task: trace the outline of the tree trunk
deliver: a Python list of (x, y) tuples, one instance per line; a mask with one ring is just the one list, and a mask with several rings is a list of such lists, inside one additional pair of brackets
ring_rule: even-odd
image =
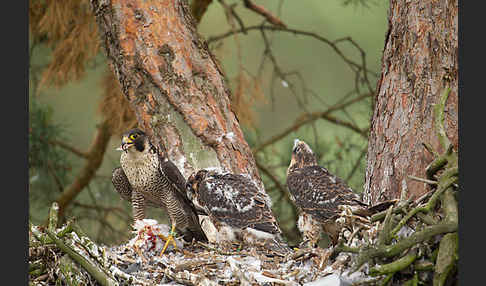
[(370, 130), (364, 196), (365, 201), (373, 203), (386, 199), (399, 198), (402, 188), (407, 187), (409, 196), (419, 196), (428, 191), (426, 184), (408, 179), (408, 175), (425, 178), (425, 168), (433, 158), (424, 148), (421, 143), (428, 143), (439, 152), (444, 151), (439, 143), (434, 118), (433, 105), (437, 103), (446, 88), (451, 88), (445, 107), (445, 132), (456, 150), (458, 146), (458, 96), (457, 92), (458, 68), (457, 54), (458, 50), (458, 4), (456, 0), (419, 1), (421, 0), (403, 1), (391, 0), (388, 18), (389, 28), (386, 38), (382, 62), (382, 75), (377, 84), (377, 96)]
[(234, 173), (245, 173), (254, 178), (256, 183), (263, 187), (250, 149), (244, 137), (237, 119), (231, 109), (230, 100), (230, 93), (221, 70), (204, 41), (197, 33), (194, 21), (186, 0), (134, 0), (130, 1), (114, 0), (91, 0), (92, 5), (101, 33), (109, 60), (121, 85), (124, 94), (135, 111), (140, 128), (152, 136), (153, 142), (167, 152), (168, 156), (179, 168), (186, 178), (193, 172), (201, 168), (214, 167)]

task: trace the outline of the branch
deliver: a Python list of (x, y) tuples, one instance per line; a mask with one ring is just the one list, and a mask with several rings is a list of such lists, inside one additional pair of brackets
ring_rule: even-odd
[(277, 177), (270, 172), (265, 166), (261, 165), (261, 164), (257, 159), (256, 162), (256, 166), (268, 177), (272, 180), (277, 188), (286, 199), (286, 200), (290, 202), (290, 200), (288, 192), (287, 192), (285, 187), (279, 182)]
[[(360, 101), (370, 96), (370, 94), (365, 94), (351, 100), (341, 104), (336, 105), (323, 112), (317, 113), (313, 113), (312, 112), (313, 116), (308, 116), (308, 118), (304, 120), (297, 121), (290, 127), (285, 130), (279, 134), (272, 137), (265, 142), (261, 144), (253, 149), (253, 153), (255, 154), (261, 151), (266, 147), (282, 139), (291, 133), (296, 131), (304, 125), (320, 118), (328, 119), (333, 117), (328, 116), (330, 113), (344, 108), (352, 104)], [(356, 131), (363, 136), (365, 131), (355, 127)]]
[(87, 159), (89, 158), (89, 152), (85, 152), (81, 151), (76, 148), (69, 145), (63, 142), (56, 140), (50, 140), (48, 143), (58, 146), (73, 153), (74, 154), (80, 157)]
[(59, 217), (63, 219), (65, 210), (72, 201), (83, 189), (91, 180), (102, 163), (103, 157), (112, 134), (106, 120), (99, 125), (95, 138), (88, 153), (87, 160), (84, 166), (71, 185), (68, 186), (56, 201), (59, 205)]
[(52, 239), (61, 250), (69, 255), (72, 259), (78, 263), (94, 278), (102, 285), (105, 286), (118, 285), (118, 283), (93, 264), (92, 262), (88, 260), (64, 243), (61, 239), (57, 238), (56, 234), (50, 230), (46, 230), (47, 235)]
[(360, 164), (361, 161), (366, 154), (367, 152), (367, 147), (363, 149), (359, 157), (356, 161), (351, 171), (345, 180), (346, 182), (350, 182), (349, 181), (352, 177), (358, 168)]
[(412, 246), (427, 240), (432, 237), (441, 234), (449, 233), (457, 231), (458, 226), (457, 223), (442, 222), (436, 225), (427, 227), (420, 231), (414, 233), (408, 237), (401, 240), (395, 244), (387, 246), (362, 250), (356, 260), (357, 261), (351, 272), (353, 272), (360, 268), (365, 262), (377, 257), (392, 257), (399, 254), (406, 249), (410, 248)]
[(266, 18), (267, 21), (277, 26), (281, 27), (286, 28), (286, 25), (277, 17), (272, 14), (262, 6), (254, 3), (250, 0), (243, 0), (245, 7)]
[(435, 126), (439, 140), (441, 147), (445, 149), (449, 148), (450, 142), (446, 134), (444, 127), (444, 111), (445, 105), (451, 89), (450, 88), (446, 88), (443, 94), (439, 99), (438, 103), (434, 104)]
[(231, 30), (221, 35), (212, 36), (207, 39), (207, 43), (219, 41), (233, 35), (237, 33), (243, 33), (248, 31), (265, 30), (276, 31), (295, 34), (296, 35), (302, 35), (311, 37), (324, 43), (331, 47), (350, 67), (368, 72), (375, 76), (379, 76), (377, 73), (367, 69), (364, 69), (363, 66), (358, 64), (345, 56), (341, 50), (337, 47), (336, 43), (343, 41), (349, 41), (351, 38), (346, 38), (340, 39), (336, 41), (331, 41), (315, 33), (306, 31), (288, 28), (278, 26), (258, 25), (247, 27), (245, 29), (235, 30), (236, 31)]
[(371, 276), (375, 276), (394, 273), (402, 270), (406, 268), (414, 262), (417, 258), (417, 251), (415, 250), (411, 252), (413, 253), (407, 255), (388, 264), (378, 265), (374, 267), (370, 268), (369, 272)]
[(197, 24), (199, 24), (203, 16), (207, 10), (208, 6), (211, 4), (212, 0), (193, 0), (190, 7), (191, 9), (191, 13), (196, 21)]

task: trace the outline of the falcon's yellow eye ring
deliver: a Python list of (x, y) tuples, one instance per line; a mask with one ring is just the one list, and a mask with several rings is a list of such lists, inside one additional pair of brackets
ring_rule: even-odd
[(129, 137), (129, 139), (134, 140), (139, 136), (136, 134), (131, 134)]

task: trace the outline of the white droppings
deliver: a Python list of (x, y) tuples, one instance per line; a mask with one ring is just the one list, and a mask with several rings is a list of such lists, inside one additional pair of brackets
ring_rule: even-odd
[(331, 183), (335, 184), (336, 182), (336, 177), (334, 176), (330, 176), (329, 178), (331, 182)]
[(275, 237), (274, 234), (273, 234), (266, 232), (265, 232), (251, 228), (246, 228), (246, 231), (252, 235), (257, 239), (271, 239)]
[(234, 136), (234, 133), (232, 132), (230, 132), (226, 134), (225, 137), (231, 140), (233, 140)]

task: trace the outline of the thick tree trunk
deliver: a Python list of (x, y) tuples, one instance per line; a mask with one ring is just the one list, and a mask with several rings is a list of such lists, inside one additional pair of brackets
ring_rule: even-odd
[(457, 54), (458, 50), (458, 1), (454, 0), (423, 1), (419, 0), (406, 1), (390, 0), (389, 27), (382, 60), (382, 75), (378, 85), (376, 102), (370, 130), (364, 198), (368, 202), (374, 203), (381, 200), (399, 197), (402, 188), (407, 187), (409, 196), (419, 196), (428, 191), (424, 183), (411, 180), (406, 176), (411, 175), (425, 178), (425, 168), (433, 158), (424, 148), (421, 143), (428, 143), (440, 152), (444, 151), (439, 145), (434, 119), (433, 106), (447, 87), (451, 88), (445, 107), (445, 130), (450, 141), (457, 151), (458, 143), (458, 96), (457, 92), (458, 68)]
[(101, 33), (108, 57), (119, 80), (124, 94), (135, 111), (140, 128), (152, 136), (154, 143), (166, 150), (168, 156), (179, 168), (185, 177), (196, 170), (208, 167), (216, 167), (235, 173), (247, 173), (262, 186), (251, 150), (244, 138), (237, 119), (230, 106), (230, 93), (218, 64), (195, 29), (195, 24), (185, 0), (91, 0), (92, 5)]

